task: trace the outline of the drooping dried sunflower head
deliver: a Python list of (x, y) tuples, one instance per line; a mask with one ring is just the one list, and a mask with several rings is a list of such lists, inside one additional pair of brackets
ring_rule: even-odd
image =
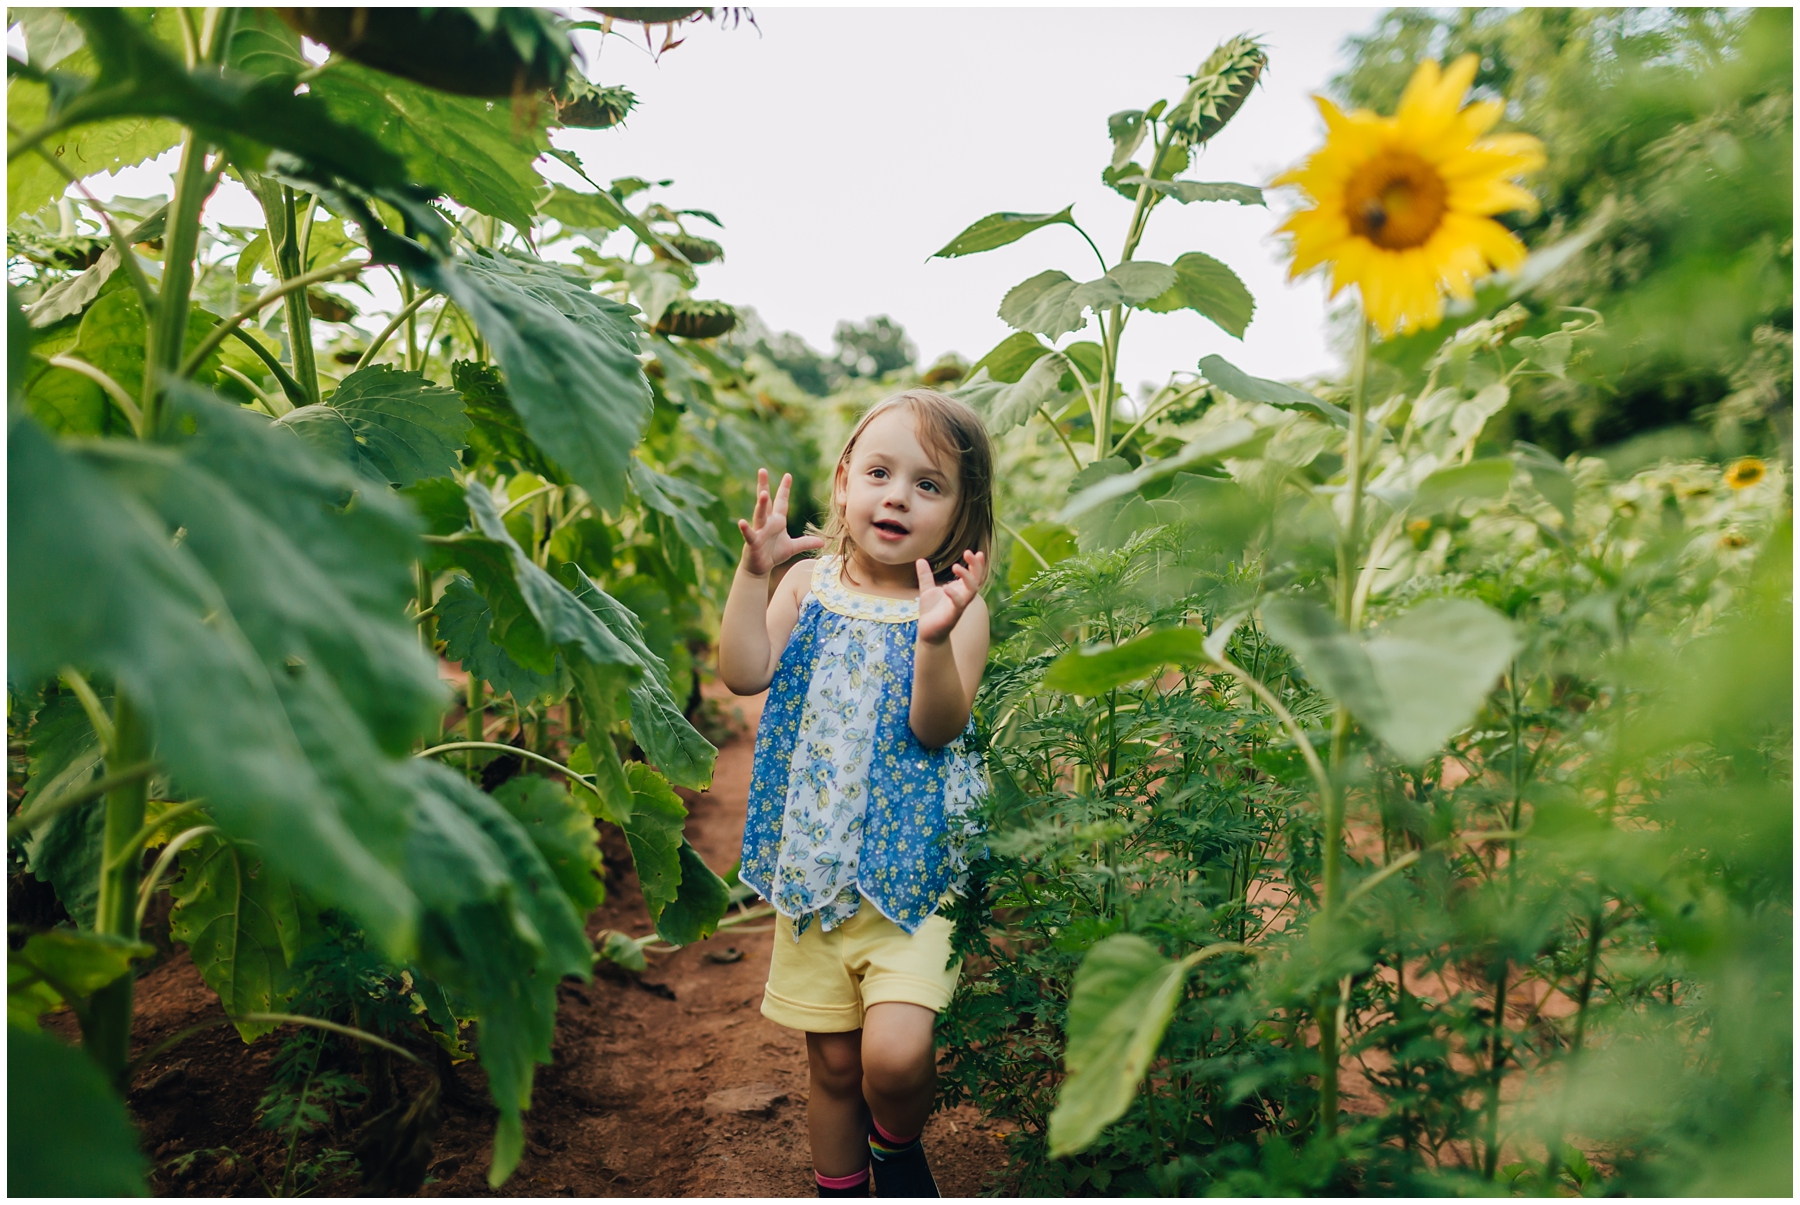
[[(715, 241), (683, 232), (667, 235), (665, 241), (674, 247), (692, 264), (703, 264), (724, 259), (723, 247)], [(653, 250), (658, 258), (670, 258), (658, 247)]]
[(554, 92), (552, 98), (556, 107), (558, 123), (567, 127), (595, 129), (609, 128), (622, 122), (636, 104), (637, 98), (629, 89), (617, 86), (596, 87), (572, 71), (568, 84)]
[(728, 304), (720, 301), (683, 298), (672, 303), (657, 322), (655, 329), (657, 333), (688, 338), (713, 338), (726, 334), (736, 326), (738, 319), (737, 311)]
[(1250, 35), (1240, 35), (1220, 45), (1189, 78), (1190, 86), (1179, 100), (1168, 109), (1166, 119), (1175, 140), (1188, 146), (1198, 146), (1210, 140), (1228, 123), (1244, 103), (1268, 61), (1264, 47)]

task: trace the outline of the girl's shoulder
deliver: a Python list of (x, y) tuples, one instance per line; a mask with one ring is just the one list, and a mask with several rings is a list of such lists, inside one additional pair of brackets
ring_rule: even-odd
[(813, 588), (815, 582), (820, 581), (819, 572), (829, 557), (803, 559), (793, 564), (782, 579), (781, 588), (790, 592), (791, 597), (796, 605), (802, 604)]

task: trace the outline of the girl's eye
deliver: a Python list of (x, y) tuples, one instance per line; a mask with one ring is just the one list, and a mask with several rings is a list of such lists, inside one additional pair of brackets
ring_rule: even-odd
[(885, 469), (878, 468), (870, 469), (870, 476), (876, 479), (885, 479), (887, 474)]
[(919, 488), (926, 492), (935, 493), (939, 492), (939, 488), (935, 483), (928, 480), (922, 480), (919, 484)]

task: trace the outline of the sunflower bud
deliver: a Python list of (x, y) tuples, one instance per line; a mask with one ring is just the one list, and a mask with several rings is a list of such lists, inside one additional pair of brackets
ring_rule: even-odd
[(1244, 103), (1268, 61), (1264, 47), (1249, 35), (1241, 35), (1220, 45), (1190, 78), (1190, 85), (1179, 101), (1168, 109), (1167, 120), (1173, 140), (1187, 146), (1198, 146), (1210, 140), (1228, 123)]

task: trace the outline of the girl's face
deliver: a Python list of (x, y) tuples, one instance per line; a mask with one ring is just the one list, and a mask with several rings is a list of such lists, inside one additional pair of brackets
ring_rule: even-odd
[(914, 415), (904, 406), (895, 406), (876, 416), (863, 430), (847, 464), (840, 466), (834, 485), (834, 500), (843, 512), (846, 530), (859, 553), (883, 565), (907, 566), (938, 551), (949, 532), (959, 507), (959, 475), (956, 465), (944, 463), (920, 442)]

